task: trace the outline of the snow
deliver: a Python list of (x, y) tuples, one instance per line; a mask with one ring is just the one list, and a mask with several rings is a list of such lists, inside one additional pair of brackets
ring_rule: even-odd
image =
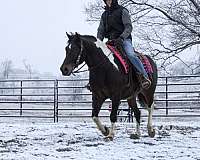
[[(59, 110), (59, 123), (53, 123), (53, 109), (53, 104), (23, 104), (23, 109), (52, 109), (52, 110), (23, 110), (23, 116), (37, 116), (41, 118), (34, 118), (0, 117), (0, 160), (66, 160), (70, 159), (81, 160), (86, 160), (90, 159), (95, 160), (169, 160), (173, 159), (184, 160), (200, 160), (200, 128), (199, 123), (200, 117), (191, 117), (199, 114), (199, 100), (194, 105), (194, 102), (188, 103), (169, 103), (169, 108), (174, 108), (179, 107), (182, 109), (173, 109), (169, 110), (169, 115), (182, 115), (183, 117), (171, 118), (157, 117), (159, 118), (153, 117), (153, 124), (156, 130), (156, 135), (153, 139), (147, 136), (147, 121), (146, 117), (142, 117), (141, 126), (141, 131), (142, 135), (140, 139), (130, 139), (129, 136), (135, 128), (135, 124), (126, 123), (122, 120), (117, 123), (117, 128), (116, 135), (113, 141), (107, 142), (98, 130), (90, 118), (75, 118), (69, 117), (65, 119), (60, 116), (75, 115), (78, 117), (84, 114), (91, 115), (91, 110), (84, 111), (64, 110)], [(185, 85), (179, 87), (169, 86), (169, 91), (173, 92), (180, 91), (197, 91), (193, 94), (169, 94), (168, 98), (173, 99), (179, 97), (192, 99), (191, 97), (198, 96), (199, 86), (189, 86)], [(1, 109), (19, 109), (17, 110), (1, 110), (0, 116), (19, 116), (19, 112), (20, 104), (14, 104), (10, 103), (6, 104), (1, 103)], [(24, 100), (50, 100), (39, 96), (39, 94), (53, 94), (53, 91), (41, 90), (23, 90), (23, 94), (34, 94), (38, 96), (23, 96)], [(91, 104), (74, 104), (70, 105), (64, 104), (59, 104), (59, 109), (79, 108), (84, 109), (91, 109)], [(159, 107), (165, 107), (165, 101), (162, 103), (157, 103), (154, 111), (154, 115), (166, 115), (166, 109), (159, 109)], [(106, 103), (102, 108), (100, 115), (109, 115), (108, 107), (109, 103)], [(7, 90), (1, 93), (4, 94), (19, 94), (18, 92)], [(63, 101), (71, 100), (70, 97), (64, 96), (58, 100)], [(108, 117), (103, 119), (103, 122), (108, 126), (110, 125)], [(69, 90), (62, 89), (60, 93), (68, 93)], [(141, 109), (142, 114), (143, 116), (147, 114), (146, 110)], [(156, 95), (160, 98), (165, 99), (165, 95)], [(12, 97), (4, 96), (5, 100), (12, 99)], [(37, 86), (47, 86), (41, 84), (33, 83)], [(33, 85), (29, 83), (23, 85), (28, 87)], [(85, 95), (83, 100), (91, 99), (91, 97), (85, 97)], [(164, 90), (161, 86), (157, 91), (162, 91)], [(124, 106), (122, 103), (120, 107), (127, 107), (126, 102)], [(128, 112), (122, 112), (121, 115), (126, 115)], [(198, 107), (195, 109), (191, 109), (188, 107)], [(64, 82), (59, 86), (65, 86)], [(188, 118), (183, 116), (190, 115)], [(185, 83), (189, 82), (185, 79)], [(45, 119), (44, 116), (49, 117)], [(118, 120), (120, 121), (120, 116)]]
[[(113, 141), (105, 141), (104, 138), (97, 129), (94, 123), (90, 121), (74, 121), (64, 120), (58, 123), (45, 123), (41, 120), (40, 122), (29, 122), (24, 120), (13, 122), (14, 117), (12, 120), (6, 118), (0, 121), (0, 160), (66, 160), (70, 159), (81, 160), (86, 160), (90, 159), (95, 160), (145, 160), (153, 160), (151, 159), (166, 160), (174, 159), (183, 160), (196, 160), (200, 159), (200, 135), (199, 118), (154, 118), (153, 122), (156, 130), (156, 135), (153, 139), (147, 136), (147, 130), (146, 125), (147, 121), (144, 117), (141, 124), (141, 131), (142, 135), (140, 139), (130, 139), (129, 136), (135, 127), (136, 126), (130, 123), (117, 123), (116, 135)], [(108, 122), (104, 123), (109, 126)]]

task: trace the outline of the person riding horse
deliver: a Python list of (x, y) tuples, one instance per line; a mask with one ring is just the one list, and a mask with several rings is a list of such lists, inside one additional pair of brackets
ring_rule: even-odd
[(151, 83), (146, 72), (142, 63), (134, 51), (132, 44), (132, 38), (131, 34), (132, 30), (132, 25), (130, 15), (127, 9), (120, 5), (119, 5), (117, 0), (104, 0), (105, 4), (106, 4), (105, 9), (101, 17), (100, 23), (98, 29), (97, 36), (98, 40), (99, 38), (102, 42), (104, 38), (108, 38), (108, 40), (112, 40), (118, 44), (122, 44), (126, 54), (130, 61), (139, 73), (138, 78), (140, 82), (142, 88), (146, 89), (150, 87)]
[[(105, 43), (93, 36), (87, 35), (81, 35), (77, 33), (71, 35), (67, 34), (68, 38), (68, 42), (65, 48), (66, 53), (65, 58), (60, 68), (63, 76), (69, 76), (77, 71), (75, 69), (80, 65), (85, 62), (88, 67), (89, 73), (89, 81), (90, 87), (92, 94), (92, 120), (96, 123), (97, 127), (105, 137), (107, 139), (111, 141), (114, 137), (116, 129), (117, 115), (119, 106), (121, 100), (127, 100), (129, 106), (134, 114), (136, 121), (136, 132), (131, 134), (130, 133), (130, 138), (139, 138), (141, 134), (140, 131), (140, 123), (141, 113), (138, 107), (137, 102), (144, 108), (148, 109), (148, 122), (147, 124), (148, 134), (151, 138), (155, 136), (155, 130), (152, 125), (152, 115), (154, 107), (154, 95), (157, 83), (158, 74), (157, 67), (154, 61), (150, 57), (146, 55), (152, 69), (152, 73), (148, 72), (151, 77), (151, 86), (147, 89), (141, 88), (137, 78), (137, 73), (130, 71), (133, 74), (127, 74), (122, 71), (119, 66), (114, 63), (114, 57), (110, 56), (110, 51), (107, 47)], [(109, 128), (103, 125), (100, 119), (99, 114), (103, 104), (109, 98), (112, 102), (110, 116), (111, 127)]]

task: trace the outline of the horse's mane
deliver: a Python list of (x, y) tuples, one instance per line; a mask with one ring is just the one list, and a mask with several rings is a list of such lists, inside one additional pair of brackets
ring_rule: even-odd
[(97, 41), (97, 38), (95, 36), (89, 35), (81, 35), (76, 32), (74, 35), (72, 32), (70, 36), (68, 33), (66, 33), (69, 39), (68, 38), (68, 42), (69, 44), (72, 38), (73, 40), (73, 37), (77, 37), (75, 36), (81, 37), (79, 38), (85, 41), (92, 42), (93, 42), (93, 43)]
[(88, 35), (80, 35), (80, 39), (83, 40), (85, 45), (89, 47), (89, 46), (91, 47), (94, 46), (92, 47), (96, 46), (95, 43), (97, 40), (98, 39), (94, 36)]
[(88, 41), (95, 42), (97, 41), (97, 38), (93, 36), (89, 35), (80, 35), (81, 39)]

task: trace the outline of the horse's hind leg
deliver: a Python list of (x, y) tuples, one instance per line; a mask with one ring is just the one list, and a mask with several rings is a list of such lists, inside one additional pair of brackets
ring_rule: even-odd
[(141, 113), (138, 107), (136, 102), (136, 98), (134, 97), (132, 98), (127, 100), (129, 107), (131, 107), (131, 109), (134, 113), (134, 116), (136, 120), (136, 133), (131, 134), (130, 138), (133, 139), (139, 138), (141, 134), (140, 131), (140, 123)]
[(152, 116), (154, 108), (154, 104), (153, 102), (149, 108), (148, 106), (148, 122), (147, 126), (148, 130), (148, 135), (153, 138), (155, 135), (155, 130), (152, 125)]
[(148, 112), (148, 124), (147, 122), (148, 135), (153, 138), (155, 135), (155, 130), (152, 125), (152, 118), (154, 107), (153, 95), (152, 97), (144, 98), (146, 97), (142, 94), (140, 94), (138, 95), (139, 101), (143, 107), (146, 107)]

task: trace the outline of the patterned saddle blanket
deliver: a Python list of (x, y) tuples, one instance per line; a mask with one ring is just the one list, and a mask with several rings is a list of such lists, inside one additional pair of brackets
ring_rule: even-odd
[[(123, 67), (123, 70), (125, 74), (128, 74), (129, 72), (129, 68), (128, 61), (127, 57), (120, 52), (115, 46), (110, 44), (110, 43), (105, 44), (107, 45), (107, 46), (111, 51)], [(151, 65), (146, 55), (143, 54), (136, 51), (136, 52), (144, 67), (144, 68), (148, 74), (152, 74), (153, 72), (152, 66)]]

